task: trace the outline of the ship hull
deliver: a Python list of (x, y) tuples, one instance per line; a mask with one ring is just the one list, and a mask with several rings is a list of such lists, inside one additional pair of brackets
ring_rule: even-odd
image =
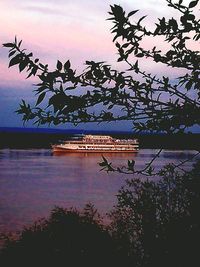
[(134, 153), (138, 152), (138, 149), (137, 148), (130, 150), (123, 150), (102, 149), (72, 149), (60, 148), (60, 147), (58, 148), (54, 147), (53, 149), (53, 153)]

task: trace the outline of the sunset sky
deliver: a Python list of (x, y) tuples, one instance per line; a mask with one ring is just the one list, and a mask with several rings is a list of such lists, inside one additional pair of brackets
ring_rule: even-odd
[[(172, 17), (174, 14), (174, 10), (169, 8), (164, 0), (144, 0), (140, 1), (136, 0), (80, 0), (0, 0), (0, 15), (1, 19), (0, 28), (0, 38), (1, 44), (7, 42), (13, 42), (15, 35), (19, 40), (23, 39), (23, 47), (30, 51), (44, 63), (48, 63), (53, 70), (58, 59), (64, 62), (70, 58), (72, 66), (78, 70), (83, 70), (85, 60), (106, 61), (116, 68), (121, 68), (116, 64), (117, 55), (115, 47), (112, 41), (112, 35), (110, 34), (111, 22), (106, 20), (108, 17), (109, 5), (115, 4), (119, 4), (128, 12), (133, 10), (140, 9), (139, 16), (148, 15), (145, 22), (151, 27), (158, 17), (162, 18), (163, 16)], [(20, 73), (16, 67), (8, 69), (7, 49), (0, 47), (0, 126), (18, 127), (22, 126), (21, 117), (13, 114), (22, 98), (33, 104), (35, 100), (32, 90), (32, 84), (35, 80), (25, 80), (26, 74)], [(159, 71), (152, 65), (147, 64), (146, 68), (151, 71), (157, 72), (162, 74), (163, 69), (159, 67)], [(112, 126), (116, 129), (123, 127), (122, 123)], [(130, 125), (125, 125), (129, 129)], [(28, 124), (29, 128), (32, 125)], [(191, 2), (186, 0), (185, 2)]]

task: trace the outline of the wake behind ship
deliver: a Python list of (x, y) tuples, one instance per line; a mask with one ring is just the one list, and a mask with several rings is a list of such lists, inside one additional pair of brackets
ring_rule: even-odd
[(52, 146), (53, 152), (61, 153), (76, 152), (99, 152), (103, 153), (108, 152), (137, 152), (139, 148), (138, 140), (136, 139), (117, 139), (110, 137), (112, 136), (94, 135), (85, 135), (82, 139), (78, 140), (72, 140), (66, 141), (60, 144), (54, 145)]

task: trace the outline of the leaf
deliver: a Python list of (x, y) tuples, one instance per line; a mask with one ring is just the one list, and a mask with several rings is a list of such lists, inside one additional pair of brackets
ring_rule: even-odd
[(9, 54), (9, 57), (13, 56), (16, 52), (16, 50), (13, 50), (15, 51), (11, 51)]
[(117, 41), (115, 44), (117, 48), (120, 48), (121, 47), (119, 43)]
[(104, 163), (108, 164), (108, 163), (107, 159), (103, 156), (102, 156)]
[(139, 25), (140, 23), (143, 19), (147, 17), (146, 15), (142, 17), (141, 17), (138, 22)]
[(139, 71), (138, 64), (138, 59), (133, 67), (136, 73), (140, 72)]
[(11, 43), (4, 43), (3, 46), (6, 47), (15, 47), (15, 44)]
[(200, 34), (196, 34), (196, 35), (192, 38), (196, 41), (200, 39)]
[(85, 64), (88, 65), (92, 65), (91, 62), (92, 61), (86, 61)]
[(39, 63), (39, 66), (44, 69), (45, 67), (43, 64)]
[(67, 71), (69, 69), (71, 65), (69, 60), (67, 60), (67, 61), (64, 65), (64, 70)]
[(154, 36), (158, 35), (158, 34), (160, 31), (160, 25), (156, 24), (157, 26), (157, 27), (154, 32), (154, 34), (153, 32)]
[(102, 166), (106, 166), (105, 162), (99, 162), (99, 166), (104, 167)]
[(123, 58), (121, 57), (117, 59), (118, 62), (123, 61)]
[(32, 57), (33, 55), (33, 53), (30, 53), (26, 56), (28, 57)]
[(36, 95), (41, 93), (43, 91), (47, 89), (49, 87), (45, 86), (41, 86), (39, 87), (37, 88), (39, 89), (33, 90), (37, 92)]
[(112, 104), (108, 106), (108, 110), (112, 109), (114, 105)]
[(193, 8), (194, 7), (198, 4), (198, 0), (190, 2), (189, 7), (189, 8)]
[(154, 60), (155, 62), (159, 62), (161, 60), (161, 56), (159, 54), (155, 54), (154, 56)]
[(196, 17), (192, 14), (188, 14), (187, 16), (187, 20), (194, 20), (195, 18)]
[(127, 48), (130, 44), (131, 43), (126, 43), (122, 45), (122, 48)]
[(143, 53), (139, 53), (135, 56), (139, 57), (143, 57), (145, 55)]
[(21, 59), (19, 54), (17, 55), (10, 60), (9, 67), (10, 67), (19, 63), (20, 63), (20, 59)]
[(62, 64), (58, 59), (57, 64), (57, 66), (56, 66), (59, 71), (63, 70), (62, 69)]
[(37, 100), (36, 106), (40, 104), (43, 100), (46, 94), (46, 92), (44, 92), (40, 94)]
[(20, 47), (22, 42), (22, 40), (21, 40), (18, 45), (18, 47)]
[(119, 13), (123, 12), (123, 8), (119, 5), (114, 4), (114, 8), (113, 11), (114, 9), (113, 13), (116, 14), (121, 14)]
[(37, 66), (35, 67), (33, 67), (32, 71), (32, 75), (34, 75), (35, 76), (37, 72), (38, 69)]
[(37, 72), (38, 68), (37, 67), (33, 67), (31, 71), (27, 77), (26, 78), (27, 80), (30, 76), (34, 75), (35, 76)]
[(139, 11), (140, 10), (134, 10), (136, 11), (131, 11), (128, 15), (127, 17), (129, 17), (133, 15)]
[(25, 59), (24, 61), (21, 61), (19, 65), (19, 68), (20, 72), (24, 70), (28, 63)]

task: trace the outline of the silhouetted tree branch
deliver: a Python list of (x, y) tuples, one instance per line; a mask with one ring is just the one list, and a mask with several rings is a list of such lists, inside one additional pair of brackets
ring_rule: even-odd
[[(162, 169), (155, 170), (153, 164), (159, 157), (163, 149), (159, 149), (149, 162), (146, 163), (144, 167), (139, 169), (135, 168), (135, 161), (133, 160), (128, 160), (127, 164), (121, 167), (117, 166), (117, 167), (112, 164), (112, 162), (108, 162), (108, 160), (103, 156), (102, 155), (102, 160), (103, 161), (98, 164), (103, 168), (100, 170), (105, 170), (107, 173), (112, 172), (116, 172), (131, 175), (129, 174), (134, 174), (152, 177), (153, 176), (159, 176), (161, 175)], [(178, 162), (179, 163), (172, 163), (171, 165), (175, 169), (173, 170), (178, 169), (185, 173), (188, 173), (189, 171), (182, 168), (183, 167), (185, 163), (195, 160), (198, 160), (198, 156), (200, 155), (200, 151), (197, 151), (191, 158), (187, 158), (186, 160)]]
[[(133, 121), (134, 130), (162, 131), (170, 133), (181, 132), (187, 128), (200, 123), (200, 104), (199, 97), (200, 81), (199, 77), (200, 69), (200, 56), (199, 51), (192, 50), (188, 47), (190, 42), (198, 43), (200, 36), (200, 25), (199, 20), (194, 14), (194, 9), (199, 1), (193, 1), (187, 6), (183, 5), (182, 1), (173, 1), (167, 0), (168, 5), (178, 11), (179, 18), (159, 19), (154, 30), (150, 30), (143, 26), (145, 15), (136, 22), (132, 22), (132, 18), (138, 10), (126, 14), (122, 7), (117, 5), (111, 6), (110, 19), (114, 25), (112, 29), (113, 38), (119, 54), (118, 61), (125, 61), (129, 67), (129, 71), (117, 71), (107, 64), (103, 62), (86, 61), (86, 69), (80, 74), (76, 74), (69, 60), (64, 63), (57, 61), (55, 71), (50, 71), (47, 65), (40, 62), (38, 58), (34, 59), (32, 54), (21, 48), (21, 41), (19, 42), (7, 43), (3, 45), (10, 49), (9, 53), (10, 61), (9, 66), (18, 65), (20, 72), (24, 70), (28, 72), (27, 78), (37, 75), (40, 82), (36, 85), (37, 100), (34, 108), (22, 101), (18, 113), (23, 115), (23, 121), (33, 120), (38, 124), (57, 124), (69, 122), (76, 124), (80, 123), (128, 120)], [(171, 68), (178, 68), (185, 69), (186, 74), (174, 80), (170, 81), (169, 77), (158, 77), (141, 69), (139, 62), (140, 58), (150, 59), (157, 63), (161, 63)], [(146, 49), (143, 44), (144, 38), (154, 38), (162, 36), (169, 47), (167, 51), (163, 52), (155, 47), (151, 49)], [(139, 58), (135, 62), (134, 57)]]

